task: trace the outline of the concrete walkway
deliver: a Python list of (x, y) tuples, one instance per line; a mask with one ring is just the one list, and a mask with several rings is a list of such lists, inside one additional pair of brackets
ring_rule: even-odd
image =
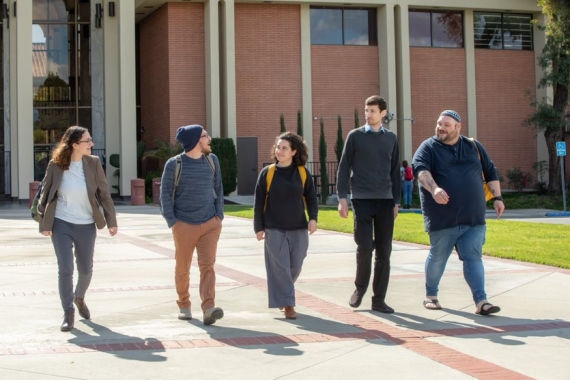
[(251, 220), (225, 217), (217, 262), (217, 305), (225, 309), (225, 317), (212, 326), (203, 326), (197, 287), (198, 269), (193, 266), (191, 276), (194, 320), (187, 322), (177, 320), (176, 294), (173, 282), (174, 250), (170, 232), (155, 206), (118, 206), (119, 234), (111, 239), (105, 230), (100, 232), (97, 242), (93, 280), (86, 299), (92, 314), (92, 320), (76, 319), (76, 328), (70, 333), (59, 332), (62, 313), (57, 289), (57, 265), (50, 240), (40, 235), (26, 207), (0, 208), (0, 379), (273, 379), (422, 379), (431, 378), (454, 379), (570, 379), (570, 271), (485, 257), (488, 299), (502, 308), (502, 312), (492, 317), (477, 316), (457, 257), (451, 257), (440, 290), (441, 312), (423, 309), (425, 246), (393, 242), (391, 279), (387, 301), (397, 312), (388, 316), (370, 310), (370, 293), (358, 309), (348, 307), (355, 269), (355, 246), (351, 235), (319, 231), (310, 237), (310, 250), (297, 286), (297, 320), (286, 320), (280, 311), (268, 308), (262, 243), (255, 241)]

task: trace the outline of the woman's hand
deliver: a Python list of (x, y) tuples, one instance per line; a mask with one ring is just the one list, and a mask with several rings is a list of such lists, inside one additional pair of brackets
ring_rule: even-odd
[(42, 231), (40, 232), (43, 236), (47, 236), (48, 237), (52, 235), (52, 231)]
[(256, 233), (257, 240), (260, 241), (264, 239), (264, 231), (260, 231)]
[(110, 227), (108, 230), (110, 235), (112, 236), (116, 235), (118, 231), (118, 227)]
[(309, 233), (312, 234), (317, 230), (317, 222), (314, 220), (310, 220), (308, 226)]

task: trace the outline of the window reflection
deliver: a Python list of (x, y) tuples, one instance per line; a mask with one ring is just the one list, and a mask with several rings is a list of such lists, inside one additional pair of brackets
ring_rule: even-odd
[(462, 12), (453, 11), (410, 10), (409, 15), (409, 22), (410, 46), (436, 47), (463, 48), (463, 21)]
[(532, 33), (532, 16), (530, 15), (491, 13), (482, 12), (474, 12), (474, 26), (475, 48), (499, 49), (520, 50), (533, 50)]
[(90, 60), (90, 0), (33, 0), (32, 51), (33, 103), (33, 114), (35, 169), (35, 177), (41, 179), (50, 150), (59, 140), (64, 131), (71, 125), (81, 125), (91, 131), (91, 85)]
[(352, 9), (336, 8), (314, 7), (310, 9), (311, 25), (311, 44), (337, 45), (377, 45), (376, 9)]

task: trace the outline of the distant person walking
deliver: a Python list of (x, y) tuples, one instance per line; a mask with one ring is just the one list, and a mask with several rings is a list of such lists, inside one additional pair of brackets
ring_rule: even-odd
[(224, 316), (223, 310), (215, 305), (215, 288), (216, 280), (214, 267), (217, 253), (217, 246), (221, 232), (224, 215), (222, 179), (218, 159), (211, 151), (211, 138), (201, 125), (190, 125), (177, 129), (176, 139), (183, 147), (184, 153), (169, 159), (165, 166), (161, 184), (161, 200), (162, 214), (171, 229), (175, 245), (175, 283), (178, 296), (179, 320), (192, 320), (189, 286), (190, 268), (194, 251), (196, 249), (200, 275), (199, 288), (204, 325), (211, 325)]
[(356, 259), (357, 265), (354, 291), (349, 301), (349, 305), (355, 308), (359, 306), (370, 282), (372, 254), (375, 250), (372, 309), (384, 313), (393, 313), (394, 309), (387, 305), (385, 301), (390, 273), (390, 258), (395, 217), (397, 217), (401, 194), (401, 185), (399, 147), (396, 135), (382, 126), (382, 121), (387, 112), (387, 103), (382, 97), (376, 95), (368, 98), (365, 103), (366, 125), (353, 130), (348, 133), (339, 165), (337, 176), (338, 210), (342, 218), (348, 218), (348, 193), (351, 189), (351, 198), (354, 211), (354, 238), (357, 245)]
[(491, 304), (487, 299), (485, 288), (485, 275), (482, 257), (482, 248), (485, 241), (486, 229), (485, 215), (486, 203), (483, 185), (483, 176), (495, 197), (493, 204), (498, 217), (502, 215), (505, 208), (503, 201), (497, 169), (482, 145), (477, 141), (461, 136), (461, 116), (453, 110), (444, 110), (437, 120), (434, 136), (424, 141), (414, 155), (413, 166), (420, 183), (420, 197), (425, 227), (430, 239), (430, 250), (425, 264), (426, 280), (426, 297), (424, 307), (431, 310), (440, 310), (441, 306), (438, 300), (439, 284), (442, 277), (448, 260), (454, 247), (463, 265), (463, 272), (465, 279), (471, 290), (476, 309), (475, 314), (486, 315), (499, 312), (500, 308)]
[(407, 160), (403, 160), (402, 163), (403, 173), (404, 171), (403, 180), (403, 197), (404, 209), (410, 209), (412, 202), (413, 198), (413, 194), (414, 176), (412, 167), (409, 165)]
[[(296, 302), (294, 285), (301, 272), (303, 262), (307, 254), (309, 241), (308, 236), (317, 230), (318, 212), (318, 201), (311, 174), (304, 166), (308, 159), (308, 149), (302, 137), (291, 132), (285, 132), (277, 137), (270, 156), (276, 163), (262, 169), (257, 180), (254, 203), (254, 229), (258, 241), (265, 240), (264, 250), (267, 279), (269, 307), (284, 309), (286, 319), (295, 319), (297, 315), (295, 310)], [(309, 215), (309, 222), (305, 213), (305, 205)]]
[[(74, 303), (81, 317), (90, 320), (90, 311), (85, 302), (85, 296), (92, 278), (93, 267), (94, 247), (97, 234), (96, 229), (103, 229), (107, 224), (111, 237), (117, 233), (117, 221), (114, 205), (110, 195), (108, 183), (99, 158), (91, 155), (94, 143), (87, 129), (79, 126), (73, 126), (68, 128), (52, 154), (52, 158), (48, 165), (38, 204), (38, 211), (41, 216), (39, 230), (42, 235), (51, 237), (58, 263), (58, 285), (61, 304), (64, 311), (63, 321), (60, 327), (60, 331), (70, 331), (74, 328), (75, 312)], [(77, 265), (78, 279), (74, 291), (73, 287), (74, 257)], [(101, 205), (103, 213), (99, 210)]]

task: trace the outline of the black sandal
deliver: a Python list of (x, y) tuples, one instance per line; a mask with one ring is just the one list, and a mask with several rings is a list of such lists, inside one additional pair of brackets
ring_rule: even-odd
[[(424, 308), (428, 309), (429, 310), (442, 310), (442, 308), (437, 299), (427, 299), (423, 301)], [(429, 305), (432, 304), (436, 306), (437, 307), (430, 307), (426, 306)]]
[[(493, 304), (488, 303), (484, 303), (481, 307), (480, 310), (475, 312), (476, 314), (483, 315), (487, 315), (497, 313), (501, 310), (500, 307), (492, 305)], [(488, 305), (491, 306), (487, 309), (483, 308)]]

